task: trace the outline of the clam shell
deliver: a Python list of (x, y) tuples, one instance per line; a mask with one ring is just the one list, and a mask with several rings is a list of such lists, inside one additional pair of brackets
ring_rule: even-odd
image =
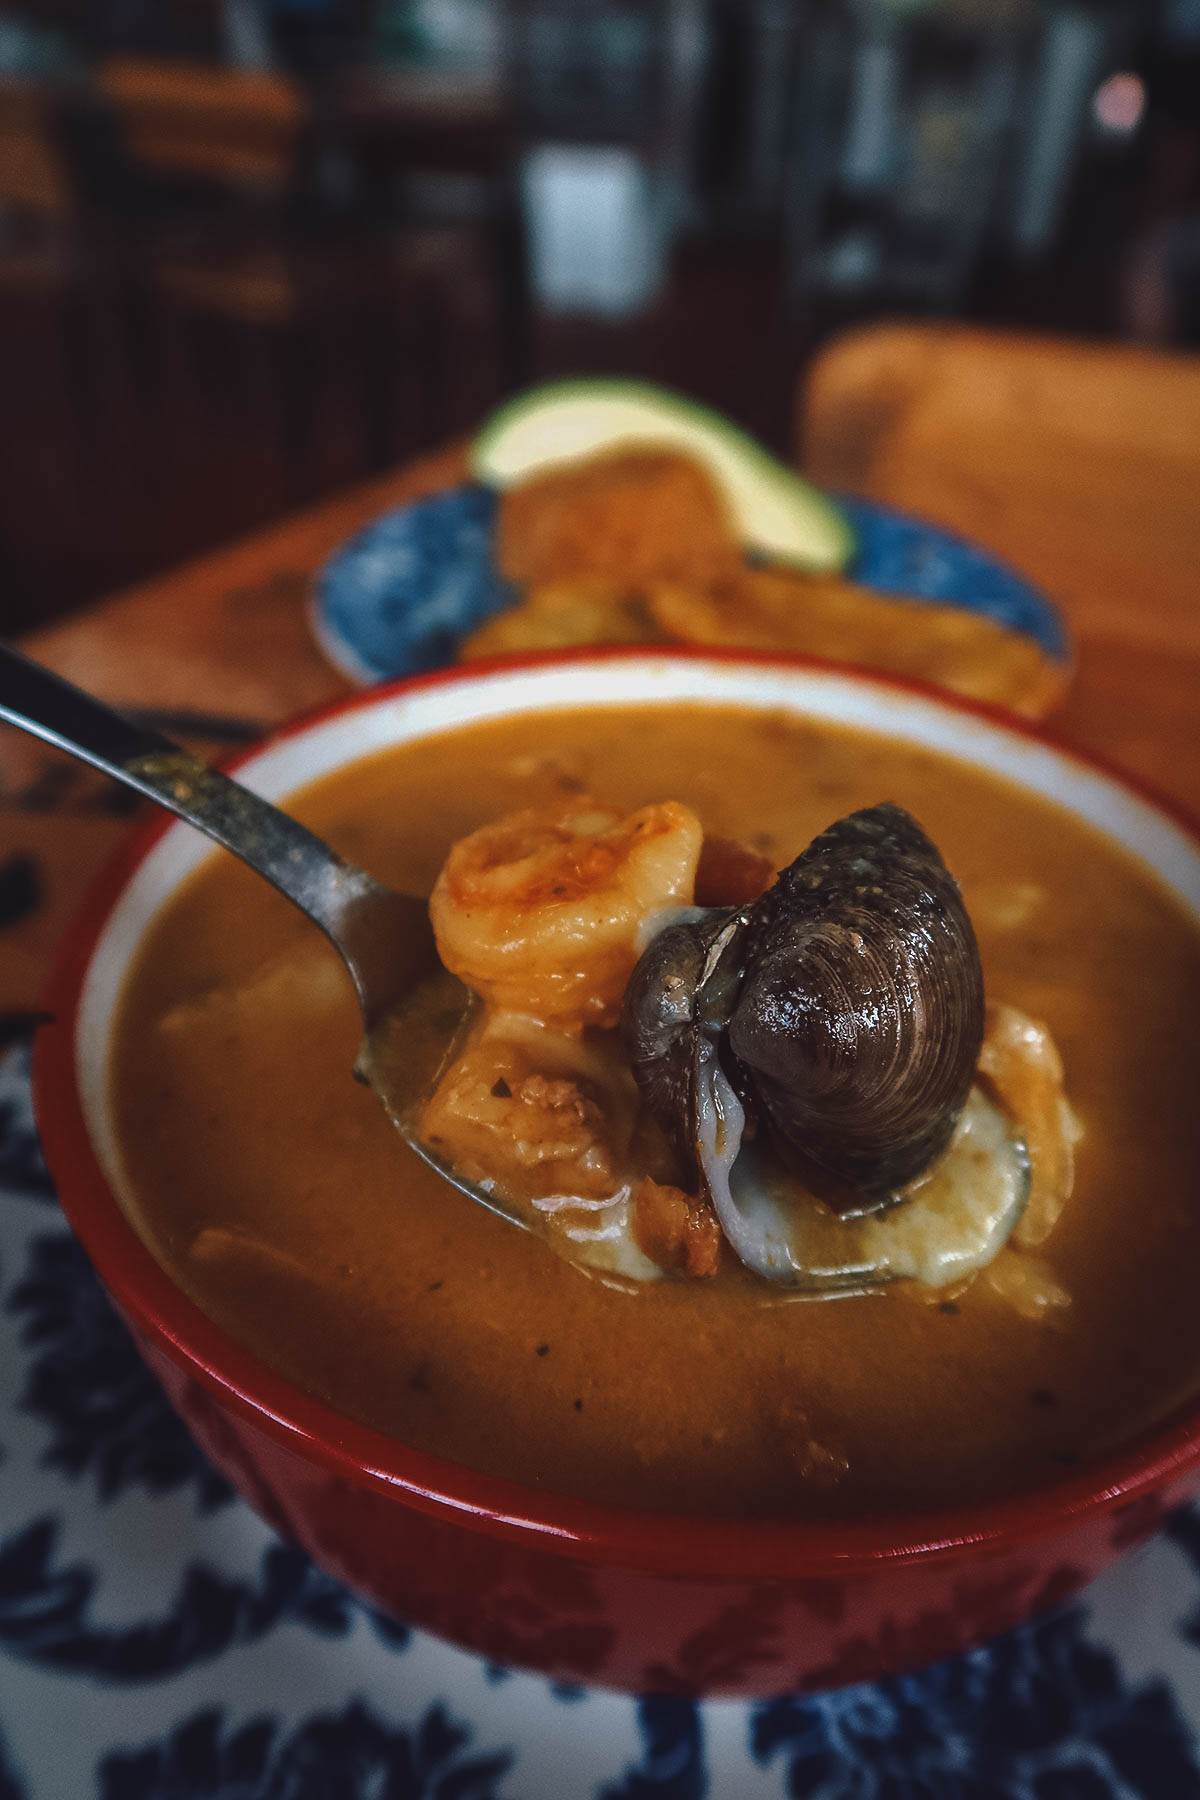
[(768, 1280), (817, 1295), (868, 1290), (900, 1279), (936, 1288), (960, 1282), (991, 1262), (1012, 1234), (1028, 1202), (1031, 1168), (1024, 1142), (1014, 1134), (1005, 1114), (977, 1088), (972, 1089), (945, 1153), (897, 1206), (863, 1216), (844, 1218), (802, 1188), (759, 1141), (745, 1145), (732, 1156), (720, 1154), (721, 1118), (728, 1101), (716, 1086), (712, 1097), (713, 1143), (706, 1157), (712, 1199), (727, 1238), (744, 1265)]
[[(688, 1180), (710, 1195), (729, 1241), (743, 1263), (773, 1280), (828, 1287), (895, 1278), (904, 1261), (884, 1263), (874, 1233), (893, 1246), (923, 1228), (929, 1194), (916, 1212), (915, 1187), (945, 1163), (972, 1087), (983, 1034), (983, 982), (976, 940), (955, 882), (928, 836), (904, 810), (888, 802), (848, 816), (823, 832), (760, 899), (741, 909), (682, 913), (664, 924), (642, 955), (626, 992), (623, 1029), (642, 1100), (672, 1140)], [(992, 1254), (1012, 1226), (1027, 1195), (1027, 1157), (1012, 1150), (1006, 1128), (983, 1132), (980, 1096), (967, 1135), (978, 1146), (988, 1139), (988, 1199), (978, 1204), (977, 1174), (960, 1223)], [(819, 1215), (833, 1222), (832, 1247), (814, 1248), (811, 1220)], [(904, 1203), (905, 1230), (885, 1228), (888, 1210)], [(928, 1254), (910, 1251), (911, 1269), (936, 1267)]]
[(741, 985), (728, 1018), (728, 1045), (736, 1061), (735, 1081), (761, 1105), (779, 1152), (810, 1188), (839, 1212), (856, 1213), (888, 1204), (945, 1151), (969, 1091), (983, 1036), (983, 979), (975, 937), (956, 883), (929, 838), (903, 808), (882, 803), (830, 826), (779, 878), (747, 920)]

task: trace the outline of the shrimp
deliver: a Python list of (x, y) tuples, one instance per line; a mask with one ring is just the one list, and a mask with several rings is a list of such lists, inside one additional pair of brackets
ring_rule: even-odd
[(610, 1196), (621, 1186), (635, 1112), (634, 1085), (614, 1040), (558, 1033), (518, 1014), (485, 1016), (443, 1075), (423, 1114), (421, 1139), (468, 1179), (495, 1186), (510, 1198), (531, 1199), (566, 1193), (593, 1200)]
[(1008, 1004), (992, 1003), (988, 1005), (978, 1071), (1023, 1135), (1030, 1161), (1030, 1195), (1024, 1213), (1013, 1232), (1013, 1243), (1023, 1248), (1037, 1247), (1049, 1236), (1074, 1186), (1074, 1150), (1083, 1128), (1065, 1096), (1062, 1060), (1046, 1026)]
[[(1083, 1130), (1065, 1095), (1062, 1060), (1046, 1026), (1008, 1004), (988, 1003), (984, 1036), (976, 1071), (979, 1087), (996, 1103), (1023, 1144), (1028, 1161), (1028, 1186), (1026, 1202), (1007, 1242), (982, 1270), (982, 1280), (1003, 1303), (1028, 1321), (1055, 1324), (1072, 1299), (1048, 1261), (1032, 1252), (1049, 1237), (1074, 1186), (1074, 1148)], [(909, 1285), (911, 1296), (927, 1304), (956, 1298), (976, 1278), (972, 1272), (958, 1288)]]
[(719, 1222), (710, 1203), (675, 1186), (662, 1184), (647, 1176), (638, 1183), (632, 1195), (632, 1234), (639, 1248), (656, 1266), (697, 1279), (714, 1276), (719, 1269), (722, 1238)]
[(1059, 1281), (1051, 1265), (1041, 1257), (1027, 1254), (1010, 1245), (1005, 1247), (984, 1273), (987, 1284), (999, 1298), (1026, 1320), (1036, 1323), (1054, 1323), (1071, 1302), (1070, 1292)]
[(514, 814), (481, 828), (453, 845), (430, 899), (430, 912), (441, 961), (493, 1010), (527, 1014), (563, 1032), (616, 1025), (625, 986), (637, 959), (638, 927), (650, 912), (691, 903), (702, 835), (700, 822), (689, 808), (673, 801), (643, 807), (625, 818), (585, 796)]
[(614, 1034), (560, 1033), (522, 1014), (485, 1015), (443, 1075), (423, 1114), (421, 1140), (458, 1172), (523, 1209), (530, 1226), (557, 1252), (577, 1265), (639, 1281), (657, 1279), (665, 1270), (642, 1248), (631, 1217), (630, 1146), (638, 1108), (633, 1078)]

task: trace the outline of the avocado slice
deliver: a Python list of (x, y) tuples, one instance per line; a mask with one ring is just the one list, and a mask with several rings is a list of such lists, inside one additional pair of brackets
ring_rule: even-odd
[(843, 569), (854, 551), (854, 535), (846, 519), (828, 498), (772, 456), (752, 438), (714, 411), (652, 384), (620, 379), (579, 379), (543, 385), (520, 394), (497, 411), (478, 433), (471, 450), (471, 472), (478, 481), (502, 490), (552, 466), (621, 447), (673, 449), (687, 455), (705, 467), (727, 497), (735, 527), (748, 552), (818, 573)]

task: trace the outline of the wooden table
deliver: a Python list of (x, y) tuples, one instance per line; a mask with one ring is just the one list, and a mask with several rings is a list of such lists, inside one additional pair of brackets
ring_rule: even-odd
[[(888, 327), (857, 333), (826, 350), (801, 395), (800, 436), (805, 464), (818, 480), (916, 510), (1006, 554), (1061, 602), (1078, 644), (1078, 679), (1054, 727), (1061, 737), (1121, 762), (1191, 808), (1200, 808), (1200, 590), (1200, 363), (1148, 353), (971, 332), (958, 328)], [(290, 715), (348, 690), (313, 647), (305, 619), (310, 576), (327, 552), (380, 509), (457, 479), (462, 456), (453, 450), (369, 484), (26, 640), (29, 653), (115, 703), (154, 714), (162, 726), (213, 754)], [(41, 992), (47, 961), (83, 888), (126, 824), (128, 807), (111, 785), (13, 732), (0, 739), (0, 1029), (16, 1032)]]

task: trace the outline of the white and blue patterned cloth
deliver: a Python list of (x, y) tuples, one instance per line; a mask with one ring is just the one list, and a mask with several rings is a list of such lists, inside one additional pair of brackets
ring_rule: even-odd
[(20, 1047), (0, 1061), (0, 1800), (784, 1800), (1200, 1800), (1200, 1509), (1186, 1509), (1066, 1610), (920, 1674), (818, 1696), (751, 1703), (621, 1698), (498, 1668), (380, 1616), (273, 1534), (204, 1461), (145, 1370), (61, 1215), (37, 1149), (29, 1101), (27, 1053)]

